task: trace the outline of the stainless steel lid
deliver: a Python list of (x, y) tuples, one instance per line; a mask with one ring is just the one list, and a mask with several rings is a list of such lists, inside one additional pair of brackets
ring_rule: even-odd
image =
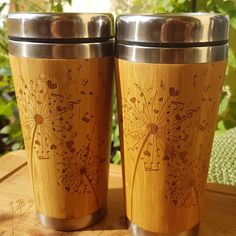
[(110, 39), (114, 36), (113, 31), (113, 17), (111, 14), (95, 13), (27, 13), (14, 13), (8, 15), (8, 35), (10, 40), (15, 40), (35, 42), (39, 42), (76, 43), (95, 42), (106, 41)]
[(197, 46), (218, 45), (227, 43), (228, 37), (228, 33), (229, 21), (227, 16), (219, 14), (203, 13), (183, 13), (179, 14), (161, 14), (147, 15), (143, 14), (133, 15), (122, 15), (117, 18), (116, 27), (116, 39), (118, 43), (133, 44), (143, 46), (176, 46), (174, 47), (183, 46)]

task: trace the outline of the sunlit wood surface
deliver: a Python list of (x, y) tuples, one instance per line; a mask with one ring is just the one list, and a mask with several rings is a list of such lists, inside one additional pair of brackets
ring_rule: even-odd
[[(3, 236), (17, 235), (22, 236), (26, 235), (35, 236), (59, 236), (63, 235), (84, 236), (126, 236), (130, 235), (126, 227), (123, 206), (123, 198), (121, 172), (120, 166), (116, 165), (110, 165), (110, 176), (108, 204), (108, 212), (106, 217), (97, 224), (90, 228), (82, 231), (74, 232), (58, 232), (42, 227), (36, 217), (34, 209), (30, 179), (26, 162), (26, 155), (24, 151), (15, 151), (8, 154), (0, 158), (0, 200), (1, 204), (0, 211), (0, 235)], [(200, 232), (199, 236), (236, 236), (236, 187), (214, 184), (207, 184), (207, 191), (205, 195), (205, 202), (203, 214), (201, 220)]]

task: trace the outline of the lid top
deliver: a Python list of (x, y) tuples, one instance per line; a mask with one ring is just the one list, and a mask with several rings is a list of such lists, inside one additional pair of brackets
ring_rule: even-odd
[(177, 44), (200, 43), (212, 43), (210, 42), (226, 43), (228, 39), (228, 34), (229, 20), (227, 16), (221, 14), (207, 13), (177, 13), (175, 14), (159, 13), (157, 14), (136, 14), (122, 15), (118, 16), (116, 23), (116, 31), (117, 33), (116, 38), (118, 42), (158, 44)]
[(112, 14), (104, 13), (13, 13), (8, 15), (8, 34), (9, 38), (13, 39), (24, 40), (39, 41), (44, 40), (55, 40), (59, 39), (72, 40), (79, 39), (77, 40), (90, 39), (100, 40), (98, 39), (108, 40), (114, 36), (113, 29), (113, 18)]

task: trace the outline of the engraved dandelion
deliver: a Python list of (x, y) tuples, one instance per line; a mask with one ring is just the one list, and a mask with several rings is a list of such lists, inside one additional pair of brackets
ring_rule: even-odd
[(199, 210), (199, 200), (204, 192), (205, 182), (206, 182), (208, 165), (203, 162), (200, 157), (185, 164), (176, 168), (176, 166), (172, 167), (170, 163), (169, 168), (169, 172), (167, 180), (167, 189), (166, 193), (165, 198), (171, 200), (175, 206), (180, 207), (188, 207), (193, 206), (197, 207), (198, 212)]
[[(25, 133), (24, 135), (26, 144), (33, 154), (34, 151), (39, 159), (48, 159), (51, 150), (55, 150), (59, 147), (62, 146), (65, 141), (71, 139), (76, 135), (71, 132), (73, 128), (71, 121), (74, 114), (73, 113), (74, 106), (80, 103), (80, 99), (72, 100), (69, 94), (67, 97), (54, 91), (58, 88), (57, 84), (52, 81), (52, 77), (47, 80), (44, 77), (45, 83), (39, 75), (38, 81), (32, 81), (31, 79), (27, 85), (20, 75), (20, 87), (18, 91), (16, 89), (18, 105), (21, 109), (19, 109), (22, 114), (22, 125), (25, 129)], [(66, 112), (67, 116), (64, 115)]]
[(98, 172), (97, 162), (98, 158), (91, 149), (91, 145), (88, 141), (88, 144), (83, 146), (79, 151), (74, 151), (73, 153), (69, 152), (64, 152), (61, 157), (62, 157), (61, 161), (57, 163), (57, 168), (59, 177), (58, 178), (58, 185), (63, 185), (66, 191), (72, 194), (93, 194), (95, 198), (97, 206), (99, 207), (99, 203), (95, 187), (98, 181), (98, 176), (97, 172)]
[[(193, 104), (190, 102), (186, 104), (180, 101), (180, 91), (173, 87), (164, 86), (162, 82), (160, 86), (160, 90), (164, 90), (168, 89), (168, 95), (165, 99), (161, 94), (163, 93), (155, 90), (150, 87), (146, 90), (137, 84), (133, 87), (140, 93), (138, 98), (133, 96), (130, 89), (128, 92), (128, 99), (124, 100), (123, 110), (124, 132), (125, 141), (129, 140), (126, 144), (128, 151), (133, 152), (136, 157), (134, 161), (134, 169), (131, 188), (131, 197), (133, 194), (137, 170), (140, 160), (143, 160), (144, 168), (146, 172), (159, 171), (159, 165), (161, 161), (166, 161), (175, 160), (177, 164), (186, 163), (188, 155), (188, 148), (192, 143), (189, 133), (191, 127), (194, 121), (193, 116), (199, 109), (199, 107), (193, 107)], [(131, 198), (131, 216), (132, 214), (132, 196)], [(129, 142), (131, 137), (133, 143)]]
[(38, 79), (33, 81), (34, 80), (25, 81), (20, 74), (18, 80), (14, 83), (17, 83), (16, 90), (16, 96), (21, 118), (21, 123), (23, 127), (24, 139), (27, 150), (30, 150), (30, 163), (32, 176), (34, 179), (34, 155), (41, 160), (45, 160), (49, 159), (49, 154), (55, 151), (57, 152), (59, 148), (63, 146), (64, 143), (72, 142), (72, 140), (76, 134), (72, 132), (73, 127), (71, 121), (73, 114), (74, 106), (80, 103), (79, 99), (72, 100), (71, 95), (65, 96), (64, 94), (60, 94), (60, 90), (55, 82), (53, 82), (53, 78), (50, 76), (47, 77), (39, 74)]

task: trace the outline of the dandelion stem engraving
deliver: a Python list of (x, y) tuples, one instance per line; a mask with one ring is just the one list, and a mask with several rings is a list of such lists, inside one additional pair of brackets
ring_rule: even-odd
[(50, 151), (62, 146), (66, 139), (71, 139), (69, 131), (73, 128), (70, 119), (73, 115), (74, 106), (78, 105), (81, 99), (69, 100), (71, 96), (70, 93), (67, 99), (64, 94), (54, 93), (59, 88), (50, 76), (46, 77), (41, 81), (41, 75), (39, 75), (39, 79), (34, 81), (32, 80), (23, 79), (21, 74), (19, 76), (18, 84), (16, 87), (16, 91), (18, 106), (22, 109), (19, 109), (21, 114), (22, 125), (24, 128), (24, 137), (26, 146), (30, 149), (31, 154), (30, 154), (32, 173), (33, 176), (34, 168), (33, 156), (36, 155), (38, 159), (48, 159)]
[[(160, 160), (167, 161), (175, 159), (175, 163), (187, 163), (188, 146), (187, 141), (190, 143), (188, 134), (189, 128), (192, 124), (192, 119), (194, 115), (199, 109), (198, 107), (194, 108), (187, 106), (182, 102), (178, 101), (179, 99), (180, 91), (173, 87), (169, 87), (167, 98), (150, 88), (146, 90), (137, 84), (133, 84), (139, 94), (137, 99), (128, 89), (128, 99), (125, 99), (125, 102), (122, 108), (123, 109), (124, 129), (124, 136), (131, 138), (133, 142), (126, 143), (129, 151), (134, 152), (133, 156), (135, 156), (133, 172), (131, 183), (131, 219), (133, 214), (133, 197), (138, 167), (140, 160), (144, 160), (144, 170), (148, 172), (159, 171), (159, 166)], [(150, 96), (145, 95), (149, 93)], [(125, 138), (124, 141), (129, 140)]]
[[(34, 170), (33, 155), (33, 148), (35, 136), (36, 132), (37, 126), (35, 126), (33, 132), (31, 144), (30, 155), (30, 163), (31, 169), (32, 179), (34, 179)], [(35, 190), (34, 185), (34, 181), (32, 181), (33, 189), (34, 192)]]
[(86, 178), (89, 184), (91, 189), (93, 190), (91, 191), (95, 194), (94, 195), (96, 202), (97, 208), (99, 208), (99, 201), (97, 196), (96, 191), (88, 176), (86, 175), (88, 174), (84, 174), (84, 175)]
[(199, 203), (197, 192), (194, 186), (193, 189), (195, 195), (197, 207), (197, 210), (198, 218), (200, 218), (200, 213), (199, 212), (200, 208)]
[[(135, 181), (136, 177), (137, 169), (141, 155), (144, 147), (148, 139), (151, 134), (149, 133), (146, 137), (140, 148), (140, 150), (136, 160), (135, 163), (133, 176), (131, 190), (131, 208), (132, 210), (133, 208), (133, 196)], [(131, 209), (131, 220), (132, 218), (132, 216), (133, 212)]]

